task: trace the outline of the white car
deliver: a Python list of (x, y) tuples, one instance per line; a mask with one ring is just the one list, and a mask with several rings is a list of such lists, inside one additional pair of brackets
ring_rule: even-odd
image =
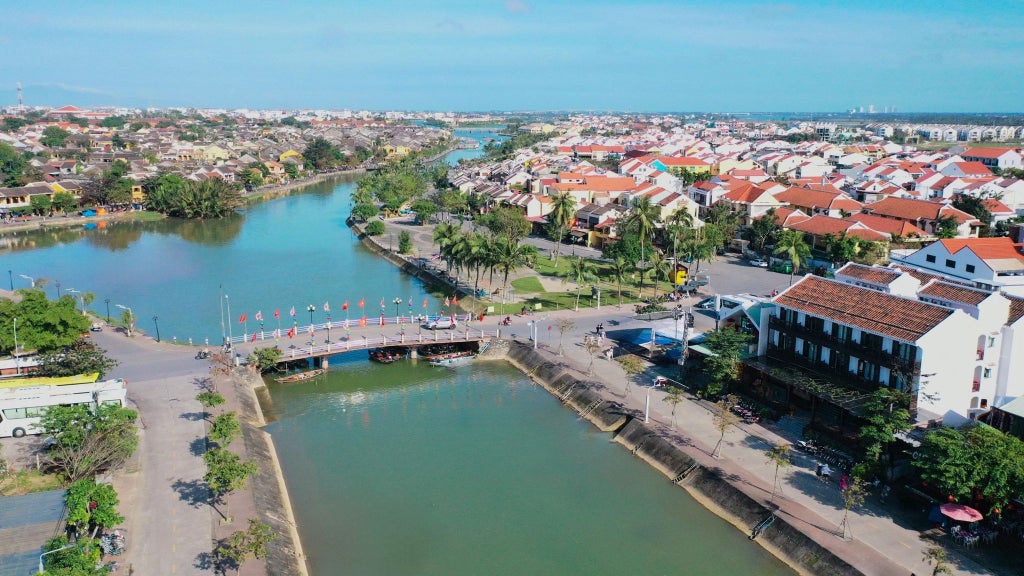
[(754, 258), (749, 261), (750, 265), (755, 267), (768, 268), (768, 263), (766, 260), (759, 258)]
[(429, 330), (447, 329), (455, 329), (457, 326), (457, 321), (449, 317), (442, 317), (429, 322), (426, 326)]

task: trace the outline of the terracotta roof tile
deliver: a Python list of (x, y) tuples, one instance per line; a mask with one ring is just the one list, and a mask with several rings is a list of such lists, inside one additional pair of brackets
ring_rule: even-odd
[(1024, 317), (1024, 298), (1004, 294), (1010, 301), (1010, 310), (1007, 324), (1012, 324), (1016, 322), (1021, 318)]
[(875, 266), (870, 266), (849, 262), (834, 273), (837, 275), (843, 275), (874, 284), (886, 286), (900, 277), (901, 273), (893, 269)]
[(953, 309), (925, 303), (810, 275), (801, 280), (774, 299), (777, 304), (789, 308), (906, 342), (915, 342), (933, 329), (953, 313)]
[(919, 296), (931, 297), (949, 302), (956, 302), (976, 306), (991, 295), (991, 292), (961, 285), (937, 280), (933, 280), (927, 284), (918, 291)]

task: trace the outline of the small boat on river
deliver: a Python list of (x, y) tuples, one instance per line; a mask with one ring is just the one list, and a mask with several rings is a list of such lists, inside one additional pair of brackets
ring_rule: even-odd
[(460, 365), (466, 363), (474, 358), (476, 354), (469, 350), (465, 351), (454, 352), (432, 356), (428, 360), (429, 364), (433, 366), (442, 366), (447, 367)]
[(296, 373), (274, 379), (280, 383), (293, 383), (308, 380), (325, 373), (326, 369), (321, 368), (304, 372)]
[(381, 363), (390, 364), (399, 359), (403, 358), (408, 354), (408, 350), (403, 347), (385, 347), (372, 349), (369, 353), (370, 360)]

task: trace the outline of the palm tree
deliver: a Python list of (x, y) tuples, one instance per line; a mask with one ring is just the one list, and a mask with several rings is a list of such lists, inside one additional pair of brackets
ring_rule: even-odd
[(775, 254), (784, 254), (790, 261), (792, 265), (790, 276), (790, 286), (793, 282), (793, 277), (798, 267), (806, 260), (810, 258), (810, 248), (804, 239), (803, 233), (795, 230), (783, 230), (779, 235), (775, 249)]
[(555, 225), (556, 237), (556, 244), (554, 254), (554, 267), (557, 269), (558, 256), (560, 251), (560, 246), (561, 240), (564, 235), (564, 231), (574, 217), (576, 208), (576, 200), (566, 192), (557, 194), (551, 197), (552, 205), (552, 210), (549, 214), (550, 222)]
[[(676, 263), (667, 259), (661, 259), (656, 263), (655, 268), (656, 277), (659, 272), (667, 282), (671, 285), (670, 286), (674, 284), (674, 279), (676, 267)], [(654, 297), (657, 298), (657, 290)]]
[(536, 258), (537, 248), (531, 245), (521, 245), (509, 239), (499, 239), (494, 242), (492, 255), (494, 266), (503, 272), (502, 299), (502, 313), (504, 313), (505, 294), (507, 294), (508, 279), (509, 273), (532, 262)]
[(595, 279), (596, 267), (593, 262), (580, 256), (570, 257), (569, 263), (570, 267), (566, 275), (566, 279), (574, 281), (577, 285), (575, 305), (575, 311), (578, 311), (581, 288), (583, 283)]
[(446, 260), (448, 272), (450, 272), (453, 264), (451, 258), (450, 260), (452, 247), (457, 243), (462, 233), (459, 227), (450, 223), (443, 223), (436, 226), (433, 232), (433, 243), (438, 246), (441, 254)]
[[(653, 204), (648, 196), (634, 199), (631, 209), (624, 221), (624, 229), (635, 232), (639, 236), (641, 249), (641, 260), (643, 260), (644, 244), (652, 239), (653, 232), (659, 219), (659, 208)], [(642, 297), (643, 280), (646, 267), (640, 269), (640, 297)]]
[(618, 307), (621, 307), (622, 301), (622, 292), (621, 290), (622, 282), (629, 268), (628, 264), (622, 256), (617, 256), (612, 262), (609, 269), (617, 283)]

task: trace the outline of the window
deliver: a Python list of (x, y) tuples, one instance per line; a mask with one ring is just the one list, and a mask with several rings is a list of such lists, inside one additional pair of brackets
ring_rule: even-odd
[(974, 273), (975, 271), (975, 266), (970, 264), (966, 264), (965, 267), (966, 272), (970, 273)]
[(946, 267), (951, 268), (955, 268), (955, 261), (951, 259), (946, 259), (945, 264)]
[(993, 369), (985, 367), (983, 373), (984, 378), (990, 378), (991, 376), (992, 370)]
[(935, 263), (936, 261), (936, 257), (933, 255), (927, 255), (926, 257), (926, 261), (930, 263)]

